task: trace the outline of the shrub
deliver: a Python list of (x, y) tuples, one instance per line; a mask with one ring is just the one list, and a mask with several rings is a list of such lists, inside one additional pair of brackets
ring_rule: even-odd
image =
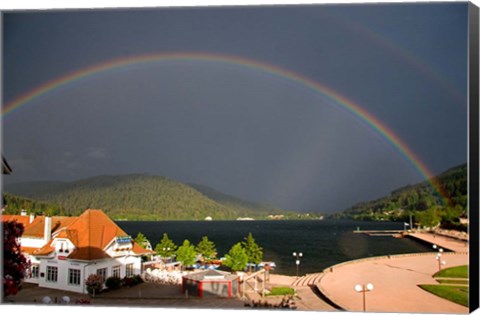
[(91, 294), (95, 295), (95, 293), (99, 293), (103, 288), (104, 279), (102, 276), (95, 274), (90, 274), (87, 279), (85, 283), (86, 283), (87, 291), (90, 295)]
[(128, 287), (134, 286), (139, 284), (143, 282), (143, 280), (140, 275), (135, 275), (131, 277), (124, 277), (122, 281), (122, 285)]
[(139, 284), (144, 282), (141, 276), (139, 275), (135, 275), (134, 277), (133, 275), (134, 282), (135, 284)]
[(122, 285), (122, 281), (120, 278), (116, 277), (109, 277), (108, 279), (107, 277), (105, 284), (107, 288), (112, 290), (117, 289)]

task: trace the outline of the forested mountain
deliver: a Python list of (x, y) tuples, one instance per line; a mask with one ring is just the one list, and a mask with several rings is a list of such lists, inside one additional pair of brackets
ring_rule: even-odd
[(40, 211), (44, 212), (47, 204), (51, 205), (50, 212), (72, 215), (77, 215), (87, 208), (94, 208), (103, 210), (115, 219), (136, 220), (201, 220), (210, 215), (214, 220), (233, 219), (240, 217), (266, 218), (271, 213), (286, 213), (286, 211), (245, 201), (235, 197), (226, 195), (204, 186), (197, 186), (200, 191), (191, 186), (160, 176), (140, 174), (135, 175), (107, 176), (99, 176), (71, 182), (34, 182), (10, 184), (5, 186), (6, 196), (9, 212), (23, 208), (25, 203), (31, 206), (35, 203)]
[(446, 225), (450, 224), (454, 225), (458, 222), (458, 218), (462, 216), (466, 216), (466, 212), (468, 199), (467, 190), (467, 165), (465, 164), (452, 168), (441, 174), (437, 178), (440, 184), (444, 189), (450, 200), (450, 203), (445, 202), (427, 181), (415, 185), (411, 185), (392, 191), (390, 195), (376, 200), (359, 203), (340, 213), (331, 216), (335, 218), (345, 218), (365, 220), (406, 220), (412, 215), (417, 223), (428, 226), (433, 226), (439, 223)]

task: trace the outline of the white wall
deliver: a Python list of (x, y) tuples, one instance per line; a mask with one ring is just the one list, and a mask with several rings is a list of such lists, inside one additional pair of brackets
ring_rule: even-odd
[[(66, 260), (59, 260), (55, 258), (51, 259), (41, 259), (40, 270), (39, 286), (44, 287), (75, 292), (83, 293), (84, 273), (84, 266), (86, 266), (86, 263), (70, 261)], [(80, 284), (76, 285), (68, 284), (69, 270), (70, 268), (80, 270)], [(58, 267), (58, 277), (56, 282), (51, 282), (47, 281), (47, 266)]]
[[(125, 256), (112, 259), (107, 259), (95, 261), (87, 262), (64, 260), (59, 260), (55, 258), (49, 259), (41, 259), (38, 283), (40, 287), (44, 287), (87, 294), (85, 283), (85, 281), (90, 274), (96, 274), (97, 269), (107, 268), (107, 278), (112, 276), (112, 266), (121, 265), (120, 272), (120, 277), (123, 278), (126, 274), (126, 265), (132, 263), (134, 264), (134, 274), (140, 274), (141, 270), (141, 258), (134, 256)], [(74, 285), (68, 284), (69, 279), (69, 269), (80, 269), (80, 285)], [(58, 277), (57, 282), (50, 282), (46, 281), (47, 275), (47, 266), (58, 267)], [(44, 277), (40, 277), (43, 272)]]

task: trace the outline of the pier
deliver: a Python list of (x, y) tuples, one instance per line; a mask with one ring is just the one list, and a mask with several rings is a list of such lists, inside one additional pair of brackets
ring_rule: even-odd
[(457, 252), (462, 253), (468, 253), (469, 250), (468, 241), (464, 240), (461, 240), (447, 236), (433, 233), (423, 232), (411, 232), (406, 234), (407, 237), (420, 241), (424, 243), (432, 245), (436, 245), (440, 247), (449, 251)]
[(444, 235), (438, 234), (431, 232), (426, 232), (407, 230), (409, 231), (401, 230), (360, 230), (358, 229), (353, 231), (353, 233), (360, 234), (365, 234), (369, 236), (390, 236), (399, 238), (402, 237), (407, 237), (423, 243), (429, 245), (436, 245), (445, 249), (446, 250), (456, 252), (468, 252), (468, 240), (462, 240)]
[(405, 232), (404, 230), (354, 230), (353, 233), (360, 234), (366, 234), (369, 236), (387, 236), (398, 237), (402, 237)]

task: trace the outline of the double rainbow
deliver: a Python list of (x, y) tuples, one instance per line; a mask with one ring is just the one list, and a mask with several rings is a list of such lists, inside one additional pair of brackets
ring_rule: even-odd
[(13, 112), (27, 106), (33, 100), (52, 91), (71, 84), (76, 81), (101, 73), (129, 66), (160, 62), (177, 61), (202, 61), (235, 65), (274, 75), (306, 87), (320, 94), (364, 122), (372, 129), (400, 152), (425, 179), (429, 181), (434, 189), (443, 199), (446, 204), (450, 204), (448, 195), (432, 173), (416, 154), (406, 145), (404, 141), (382, 122), (359, 105), (326, 86), (300, 74), (272, 65), (239, 57), (208, 53), (157, 53), (116, 59), (76, 71), (41, 85), (8, 103), (3, 107), (2, 114), (4, 118)]

